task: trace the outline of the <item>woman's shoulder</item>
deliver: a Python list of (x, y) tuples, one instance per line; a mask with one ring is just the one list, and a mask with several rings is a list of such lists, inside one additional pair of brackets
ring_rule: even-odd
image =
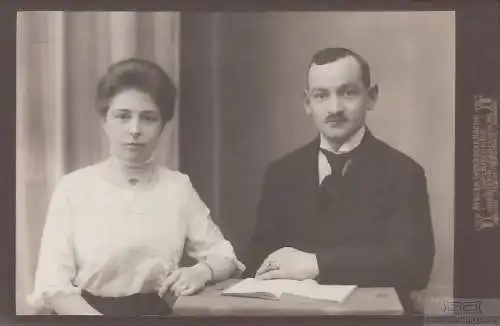
[(96, 178), (100, 178), (100, 169), (103, 162), (91, 165), (79, 168), (68, 173), (64, 175), (61, 179), (59, 183), (60, 186), (70, 187), (75, 185), (80, 186), (83, 184), (89, 184), (87, 183), (93, 184)]
[(163, 165), (158, 165), (156, 166), (160, 176), (164, 178), (168, 178), (172, 180), (181, 181), (179, 182), (184, 182), (187, 180), (189, 180), (189, 176), (186, 174), (174, 169), (168, 167)]
[(160, 179), (162, 182), (166, 182), (170, 184), (174, 183), (175, 184), (183, 185), (187, 185), (191, 186), (191, 182), (190, 177), (186, 174), (177, 170), (172, 169), (165, 166), (159, 165), (157, 167), (159, 173)]

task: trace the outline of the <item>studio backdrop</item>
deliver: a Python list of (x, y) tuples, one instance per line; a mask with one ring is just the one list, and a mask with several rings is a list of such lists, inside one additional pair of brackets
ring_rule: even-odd
[[(154, 61), (163, 67), (176, 83), (179, 78), (179, 13), (168, 12), (148, 13), (122, 12), (19, 12), (17, 22), (17, 73), (16, 176), (16, 309), (18, 314), (28, 314), (33, 312), (25, 301), (26, 295), (32, 291), (40, 241), (50, 198), (56, 184), (64, 174), (105, 159), (109, 153), (95, 104), (95, 92), (99, 78), (105, 73), (108, 66), (117, 61), (134, 56)], [(178, 119), (177, 114), (164, 130), (156, 156), (158, 162), (174, 168), (178, 168)]]

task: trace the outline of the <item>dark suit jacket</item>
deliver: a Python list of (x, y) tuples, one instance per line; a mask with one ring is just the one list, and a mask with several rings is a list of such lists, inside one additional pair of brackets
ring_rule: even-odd
[(424, 169), (412, 159), (377, 139), (368, 130), (362, 142), (363, 146), (353, 159), (343, 177), (339, 201), (341, 205), (335, 212), (326, 217), (318, 213), (318, 161), (319, 137), (309, 144), (289, 154), (269, 165), (265, 174), (256, 223), (246, 262), (248, 276), (252, 276), (266, 257), (275, 250), (287, 246), (316, 254), (319, 268), (318, 282), (334, 284), (354, 284), (361, 287), (384, 286), (396, 287), (405, 309), (409, 309), (409, 291), (426, 288), (433, 264), (434, 244)]

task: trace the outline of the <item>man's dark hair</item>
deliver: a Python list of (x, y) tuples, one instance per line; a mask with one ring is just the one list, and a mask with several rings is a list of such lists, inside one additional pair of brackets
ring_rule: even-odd
[(149, 94), (159, 110), (163, 123), (170, 121), (174, 114), (176, 94), (177, 92), (175, 85), (166, 72), (158, 65), (148, 60), (136, 58), (125, 59), (110, 66), (105, 74), (100, 80), (97, 89), (97, 107), (99, 112), (102, 116), (106, 116), (111, 100), (119, 93), (125, 90), (132, 89)]
[(362, 80), (364, 84), (367, 88), (370, 87), (371, 80), (370, 79), (370, 69), (369, 65), (365, 59), (358, 54), (351, 50), (344, 48), (340, 48), (327, 48), (319, 51), (314, 54), (311, 61), (310, 61), (307, 74), (309, 74), (310, 67), (314, 64), (321, 65), (334, 62), (342, 58), (346, 57), (351, 56), (357, 61), (361, 68)]

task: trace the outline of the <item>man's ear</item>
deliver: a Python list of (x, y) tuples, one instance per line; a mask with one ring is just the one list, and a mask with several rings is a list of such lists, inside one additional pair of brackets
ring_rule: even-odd
[(369, 110), (373, 110), (374, 107), (378, 99), (379, 92), (379, 88), (378, 84), (374, 84), (376, 85), (371, 86), (368, 91), (368, 96), (370, 100), (370, 105)]
[(309, 115), (310, 113), (310, 100), (309, 95), (307, 89), (304, 89), (303, 94), (303, 103), (306, 114)]

